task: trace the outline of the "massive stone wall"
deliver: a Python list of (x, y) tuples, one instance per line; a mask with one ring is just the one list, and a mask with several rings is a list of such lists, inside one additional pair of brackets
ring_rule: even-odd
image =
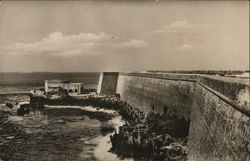
[[(220, 97), (221, 99), (225, 101), (238, 110), (247, 115), (250, 116), (250, 104), (249, 95), (250, 91), (249, 86), (249, 79), (234, 78), (217, 76), (204, 75), (194, 74), (185, 74), (167, 73), (163, 74), (147, 73), (120, 73), (119, 79), (118, 82), (122, 76), (139, 77), (155, 79), (168, 80), (170, 80), (182, 82), (194, 82), (201, 85), (209, 91)], [(117, 88), (119, 91), (119, 87)], [(118, 85), (119, 86), (119, 82)]]
[(193, 104), (190, 117), (191, 122), (190, 125), (188, 140), (188, 156), (189, 160), (193, 161), (241, 161), (250, 160), (250, 117), (240, 112), (229, 104), (216, 95), (212, 93), (205, 88), (198, 84), (195, 85)]
[(125, 75), (120, 75), (118, 80), (117, 91), (120, 95), (121, 99), (125, 101), (134, 107), (136, 107), (145, 112), (151, 111), (157, 113), (163, 114), (167, 110), (170, 108), (177, 110), (178, 117), (188, 120), (193, 102), (193, 98), (192, 94), (194, 89), (194, 82), (190, 81), (179, 81), (163, 79), (158, 79), (147, 77), (141, 77)]
[(218, 161), (222, 160), (231, 161), (237, 161), (250, 160), (249, 154), (250, 152), (250, 137), (249, 92), (249, 83), (247, 79), (245, 80), (234, 78), (230, 78), (211, 76), (176, 74), (163, 74), (141, 73), (120, 73), (118, 80), (116, 92), (120, 94), (122, 100), (124, 100), (133, 106), (139, 108), (145, 112), (152, 111), (156, 113), (162, 114), (169, 108), (175, 109), (175, 112), (179, 118), (183, 118), (191, 121), (190, 126), (188, 140), (188, 160), (193, 161)]

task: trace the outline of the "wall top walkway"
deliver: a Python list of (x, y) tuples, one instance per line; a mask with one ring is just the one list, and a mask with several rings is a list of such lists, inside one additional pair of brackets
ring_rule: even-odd
[(150, 77), (170, 79), (173, 79), (192, 80), (196, 81), (198, 78), (202, 77), (219, 80), (222, 81), (232, 83), (237, 83), (244, 84), (248, 86), (250, 85), (250, 80), (246, 78), (234, 77), (227, 77), (215, 75), (201, 74), (191, 74), (173, 73), (160, 73), (142, 72), (120, 72), (121, 75), (128, 75)]

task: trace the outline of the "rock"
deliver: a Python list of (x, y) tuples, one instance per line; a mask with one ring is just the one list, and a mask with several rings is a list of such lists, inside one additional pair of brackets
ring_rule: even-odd
[(11, 103), (6, 103), (6, 105), (7, 107), (12, 109), (13, 108), (13, 104)]
[(23, 104), (21, 105), (20, 106), (20, 107), (17, 111), (17, 115), (22, 116), (26, 114), (29, 114), (31, 106), (30, 108), (30, 104)]
[(15, 137), (13, 136), (10, 136), (5, 138), (9, 139), (13, 139)]

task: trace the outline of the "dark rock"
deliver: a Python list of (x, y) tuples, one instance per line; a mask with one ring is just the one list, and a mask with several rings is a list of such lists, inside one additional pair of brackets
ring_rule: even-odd
[(17, 115), (22, 116), (26, 114), (29, 114), (30, 112), (30, 107), (31, 109), (30, 104), (23, 104), (21, 105), (20, 106), (20, 107), (17, 111)]
[(13, 104), (11, 103), (6, 103), (6, 105), (7, 107), (12, 109), (13, 108)]

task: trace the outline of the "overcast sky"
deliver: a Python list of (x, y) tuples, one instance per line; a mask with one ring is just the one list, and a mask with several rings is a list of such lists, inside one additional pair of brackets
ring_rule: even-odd
[(8, 72), (12, 71), (25, 72), (39, 71), (64, 72), (107, 71), (143, 71), (148, 69), (163, 70), (184, 69), (188, 70), (193, 69), (219, 69), (217, 70), (245, 69), (249, 68), (249, 1), (202, 1), (180, 1), (176, 2), (170, 1), (117, 1), (108, 1), (22, 1), (5, 1), (0, 4), (0, 72)]

